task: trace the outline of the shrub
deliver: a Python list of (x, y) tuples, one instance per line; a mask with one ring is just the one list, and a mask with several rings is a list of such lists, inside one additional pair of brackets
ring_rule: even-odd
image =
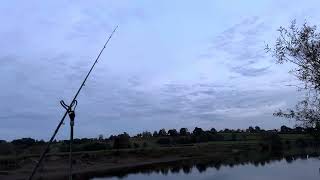
[(31, 138), (23, 138), (21, 139), (17, 139), (12, 141), (12, 144), (19, 146), (24, 146), (28, 147), (33, 145), (37, 142), (33, 139)]
[(124, 133), (125, 134), (121, 134), (117, 136), (114, 140), (113, 148), (118, 149), (126, 148), (130, 148), (131, 147), (130, 140), (130, 136), (128, 134)]

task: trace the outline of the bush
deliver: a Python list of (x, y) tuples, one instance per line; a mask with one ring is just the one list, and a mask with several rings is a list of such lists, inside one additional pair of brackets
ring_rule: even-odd
[(116, 149), (129, 148), (131, 147), (130, 140), (130, 136), (128, 134), (124, 133), (125, 134), (121, 134), (117, 136), (114, 140), (113, 148)]
[(17, 146), (23, 146), (28, 147), (33, 145), (37, 142), (33, 139), (31, 138), (23, 138), (21, 139), (17, 139), (12, 141), (12, 145), (13, 144)]

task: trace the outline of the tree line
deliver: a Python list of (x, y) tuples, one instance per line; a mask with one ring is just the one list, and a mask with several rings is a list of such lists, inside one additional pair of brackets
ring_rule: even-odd
[[(204, 142), (215, 141), (246, 141), (249, 136), (254, 136), (267, 141), (271, 139), (275, 146), (280, 143), (279, 134), (309, 134), (317, 138), (320, 131), (318, 127), (313, 128), (309, 127), (307, 128), (299, 127), (291, 128), (286, 126), (282, 126), (278, 129), (267, 130), (263, 129), (258, 126), (253, 127), (251, 126), (246, 129), (229, 129), (227, 128), (219, 131), (214, 128), (207, 130), (197, 127), (190, 131), (186, 128), (180, 128), (179, 130), (173, 129), (167, 130), (163, 128), (152, 133), (148, 131), (145, 131), (132, 136), (125, 132), (117, 135), (112, 135), (105, 139), (103, 135), (100, 135), (96, 138), (78, 138), (74, 139), (73, 147), (74, 151), (90, 151), (108, 149), (139, 148), (144, 148), (155, 145), (160, 146), (166, 146), (185, 145)], [(17, 154), (25, 153), (29, 150), (31, 154), (41, 150), (46, 143), (44, 140), (37, 140), (30, 138), (22, 138), (20, 139), (16, 139), (9, 142), (0, 139), (0, 154), (12, 154), (13, 152)], [(53, 143), (53, 149), (57, 152), (67, 152), (69, 149), (69, 140), (55, 140)]]
[[(133, 136), (132, 137), (126, 132), (116, 135), (112, 135), (108, 138), (106, 138), (101, 134), (96, 138), (88, 138), (74, 139), (75, 143), (82, 143), (93, 141), (114, 140), (118, 137), (141, 138), (162, 137), (193, 136), (198, 136), (205, 133), (209, 133), (213, 134), (218, 133), (256, 133), (269, 132), (287, 134), (287, 133), (300, 134), (309, 134), (313, 132), (317, 132), (320, 131), (320, 126), (303, 128), (305, 127), (297, 127), (291, 128), (283, 125), (279, 129), (275, 129), (267, 130), (263, 129), (258, 126), (250, 126), (246, 129), (230, 129), (226, 128), (222, 130), (217, 131), (214, 127), (209, 130), (203, 130), (202, 128), (196, 127), (190, 132), (188, 128), (180, 128), (180, 130), (172, 129), (167, 130), (163, 128), (158, 131), (154, 131), (152, 134), (150, 131), (144, 131)], [(47, 142), (43, 140), (37, 140), (29, 137), (27, 138), (23, 138), (12, 140), (13, 141), (0, 140), (0, 143), (11, 143), (15, 145), (41, 145)], [(54, 140), (54, 143), (61, 142), (66, 142), (69, 140), (59, 140), (61, 141)]]

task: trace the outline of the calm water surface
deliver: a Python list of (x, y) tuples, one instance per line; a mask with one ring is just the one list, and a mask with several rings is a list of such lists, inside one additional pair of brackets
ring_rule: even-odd
[(288, 179), (293, 180), (320, 180), (320, 162), (319, 158), (310, 158), (308, 159), (298, 159), (293, 161), (283, 160), (271, 162), (263, 165), (259, 164), (257, 165), (251, 164), (239, 165), (231, 167), (229, 166), (222, 166), (218, 168), (214, 167), (204, 167), (194, 166), (188, 169), (171, 169), (167, 171), (163, 172), (159, 171), (152, 171), (147, 173), (143, 173), (129, 174), (124, 177), (118, 178), (120, 177), (97, 178), (91, 179), (94, 180), (142, 180), (148, 179), (157, 180), (224, 180), (284, 180)]

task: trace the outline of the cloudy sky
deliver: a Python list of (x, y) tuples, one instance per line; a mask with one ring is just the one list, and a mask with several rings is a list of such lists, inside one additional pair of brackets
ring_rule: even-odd
[[(70, 101), (105, 41), (115, 26), (120, 25), (118, 30), (109, 44), (83, 90), (78, 98), (76, 125), (76, 137), (95, 137), (99, 134), (108, 135), (125, 131), (133, 134), (146, 130), (151, 131), (162, 128), (201, 127), (207, 129), (213, 127), (218, 129), (227, 128), (245, 128), (258, 125), (264, 128), (278, 128), (281, 124), (293, 125), (294, 122), (273, 117), (272, 114), (276, 109), (292, 107), (300, 97), (295, 88), (286, 85), (295, 83), (294, 79), (289, 75), (290, 65), (276, 65), (274, 59), (264, 52), (265, 44), (273, 44), (278, 34), (276, 30), (282, 25), (287, 27), (292, 19), (297, 19), (298, 23), (306, 21), (315, 24), (319, 22), (318, 1), (299, 1), (285, 0), (280, 2), (275, 0), (253, 1), (249, 0), (235, 1), (184, 1), (128, 1), (107, 0), (95, 1), (1, 1), (0, 10), (0, 81), (1, 85), (0, 92), (0, 139), (11, 139), (23, 137), (31, 137), (48, 139), (64, 112), (59, 104), (60, 100)], [(67, 122), (61, 129), (57, 138), (62, 139), (67, 137), (69, 127)]]

